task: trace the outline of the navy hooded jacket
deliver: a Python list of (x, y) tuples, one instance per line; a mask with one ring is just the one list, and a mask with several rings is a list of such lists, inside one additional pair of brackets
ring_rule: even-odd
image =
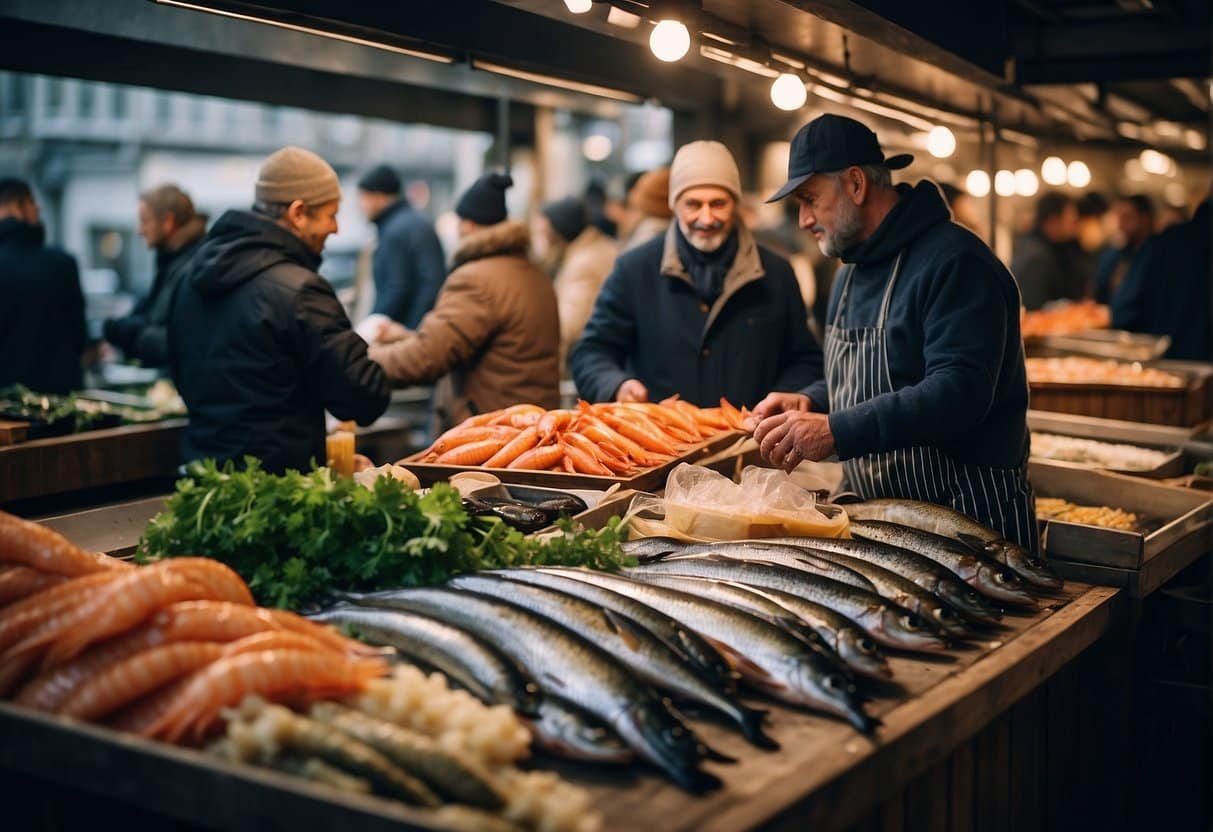
[[(1020, 295), (1013, 277), (983, 241), (953, 221), (936, 184), (924, 180), (916, 186), (897, 185), (901, 198), (870, 238), (842, 255), (843, 262), (856, 264), (846, 311), (841, 324), (849, 328), (874, 326), (896, 254), (904, 252), (891, 301), (885, 333), (893, 391), (842, 411), (830, 411), (825, 381), (805, 389), (815, 411), (827, 411), (840, 459), (916, 446), (936, 446), (959, 462), (1007, 468), (1023, 463), (1029, 446), (1026, 419), (1028, 391), (1020, 326)], [(826, 322), (833, 322), (848, 265), (842, 267), (833, 288)]]

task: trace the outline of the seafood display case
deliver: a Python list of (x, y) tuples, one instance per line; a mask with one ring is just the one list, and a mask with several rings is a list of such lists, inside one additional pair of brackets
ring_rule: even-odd
[[(1033, 409), (1109, 419), (1179, 427), (1195, 427), (1209, 420), (1211, 414), (1213, 366), (1199, 362), (1169, 361), (1138, 362), (1115, 365), (1124, 370), (1123, 377), (1116, 380), (1093, 380), (1096, 360), (1070, 357), (1055, 358), (1028, 358), (1030, 402)], [(1089, 362), (1090, 366), (1069, 376), (1054, 376), (1052, 369), (1072, 360)], [(1152, 373), (1156, 376), (1168, 375), (1176, 378), (1173, 384), (1146, 383), (1143, 378)], [(1143, 381), (1135, 381), (1133, 376), (1141, 376)], [(1062, 362), (1056, 364), (1037, 362)]]

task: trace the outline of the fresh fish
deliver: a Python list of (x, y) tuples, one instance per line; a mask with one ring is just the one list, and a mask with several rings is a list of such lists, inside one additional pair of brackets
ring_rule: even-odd
[(740, 560), (756, 560), (769, 562), (822, 575), (875, 593), (876, 588), (868, 578), (852, 569), (817, 555), (801, 547), (787, 545), (782, 539), (777, 542), (764, 540), (724, 541), (717, 543), (683, 544), (681, 548), (668, 554), (642, 556), (642, 562), (650, 562), (654, 559), (671, 559), (715, 555)]
[(721, 693), (691, 667), (679, 654), (634, 620), (562, 591), (511, 579), (513, 572), (504, 571), (495, 574), (479, 573), (461, 575), (449, 580), (447, 586), (480, 593), (518, 605), (563, 626), (604, 649), (644, 681), (677, 697), (704, 705), (724, 715), (754, 744), (768, 748), (778, 746), (761, 731), (766, 712), (749, 709), (734, 699)]
[(516, 569), (491, 571), (484, 574), (500, 574), (514, 580), (552, 588), (564, 592), (625, 616), (643, 626), (677, 652), (717, 689), (729, 696), (736, 694), (738, 676), (718, 650), (698, 634), (676, 620), (630, 598), (608, 589), (537, 568), (514, 568)]
[(655, 563), (625, 571), (629, 575), (642, 579), (645, 573), (679, 574), (733, 581), (765, 588), (777, 589), (824, 605), (850, 618), (884, 645), (909, 650), (941, 650), (947, 645), (942, 633), (933, 625), (918, 615), (876, 594), (817, 575), (793, 570), (774, 564), (709, 557)]
[(958, 612), (940, 598), (899, 574), (874, 563), (842, 554), (822, 552), (819, 556), (837, 560), (841, 565), (860, 573), (873, 584), (877, 593), (915, 612), (935, 624), (950, 636), (963, 639), (974, 635)]
[(613, 729), (597, 718), (555, 696), (545, 695), (540, 703), (538, 716), (527, 720), (536, 744), (545, 750), (561, 757), (598, 763), (616, 763), (625, 764), (633, 761), (635, 754)]
[(911, 527), (958, 540), (976, 551), (988, 555), (1011, 569), (1031, 585), (1054, 589), (1063, 587), (1063, 581), (1043, 559), (1034, 556), (1022, 546), (1008, 540), (997, 532), (948, 507), (927, 502), (907, 500), (879, 499), (845, 506), (848, 515), (853, 519), (885, 521)]
[(497, 650), (468, 633), (432, 618), (400, 611), (344, 604), (309, 617), (313, 620), (338, 626), (354, 628), (361, 639), (369, 643), (393, 647), (400, 655), (442, 672), (486, 704), (506, 704), (524, 719), (540, 715), (541, 696), (538, 686)]
[(674, 617), (716, 643), (732, 658), (748, 682), (784, 701), (819, 709), (846, 719), (860, 731), (869, 732), (877, 723), (864, 712), (854, 685), (828, 661), (804, 642), (782, 629), (748, 613), (697, 596), (613, 574), (581, 569), (543, 567), (545, 571), (568, 575), (615, 590)]
[(791, 609), (781, 602), (746, 585), (728, 581), (657, 574), (648, 574), (643, 577), (646, 582), (709, 598), (720, 603), (774, 619), (782, 626), (788, 627), (789, 618), (796, 625), (789, 628), (802, 637), (806, 629), (818, 637), (850, 670), (870, 678), (885, 679), (891, 677), (891, 670), (876, 644), (867, 633), (843, 616), (824, 606), (800, 599), (799, 609)]
[(931, 559), (906, 549), (862, 538), (843, 539), (827, 538), (797, 537), (788, 539), (800, 545), (816, 549), (823, 554), (836, 553), (868, 561), (900, 574), (953, 606), (973, 622), (995, 626), (1001, 618), (1001, 611), (986, 600), (984, 596), (950, 570)]
[(488, 771), (477, 761), (463, 754), (443, 749), (433, 740), (397, 725), (377, 719), (334, 702), (318, 702), (311, 707), (310, 714), (312, 719), (337, 729), (351, 738), (375, 749), (408, 773), (420, 780), (450, 802), (486, 809), (499, 809), (505, 805), (505, 799)]
[(685, 789), (698, 792), (720, 787), (719, 779), (697, 767), (708, 752), (695, 735), (669, 708), (651, 687), (641, 682), (602, 648), (537, 614), (492, 597), (472, 592), (441, 588), (420, 588), (347, 596), (356, 603), (401, 609), (435, 618), (479, 636), (510, 657), (554, 695), (575, 703), (606, 722), (641, 756), (663, 770)]
[(883, 521), (870, 521), (852, 520), (850, 527), (853, 534), (860, 537), (908, 549), (938, 562), (986, 596), (1002, 602), (1027, 607), (1035, 607), (1037, 603), (1016, 574), (988, 556), (975, 552), (957, 541), (932, 533)]

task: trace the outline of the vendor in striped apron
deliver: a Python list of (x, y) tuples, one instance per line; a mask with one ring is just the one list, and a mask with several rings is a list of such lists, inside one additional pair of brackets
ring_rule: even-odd
[(909, 165), (908, 154), (885, 159), (873, 132), (853, 119), (825, 114), (802, 128), (792, 142), (788, 182), (771, 200), (794, 194), (800, 202), (800, 227), (814, 232), (824, 253), (847, 262), (831, 295), (824, 347), (826, 379), (798, 393), (773, 393), (756, 408), (752, 424), (764, 457), (789, 471), (803, 460), (819, 460), (836, 453), (843, 463), (846, 487), (863, 497), (923, 500), (955, 508), (1036, 553), (1039, 549), (1033, 494), (1027, 475), (1029, 433), (1026, 424), (1028, 394), (1019, 319), (1019, 291), (1012, 276), (980, 239), (954, 222), (934, 182), (893, 186), (889, 171)]

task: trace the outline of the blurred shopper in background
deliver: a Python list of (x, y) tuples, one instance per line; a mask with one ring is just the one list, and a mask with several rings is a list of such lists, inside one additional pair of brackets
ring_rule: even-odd
[(325, 410), (338, 418), (368, 425), (381, 415), (389, 403), (390, 387), (381, 367), (368, 359), (366, 343), (355, 333), (331, 285), (317, 273), (326, 239), (337, 231), (337, 212), (341, 196), (337, 174), (320, 156), (299, 147), (286, 147), (269, 156), (259, 169), (253, 211), (228, 210), (216, 222), (190, 262), (173, 302), (168, 325), (169, 369), (190, 414), (182, 442), (184, 461), (205, 458), (241, 463), (245, 455), (257, 456), (268, 471), (308, 470), (310, 460), (325, 464)]
[(378, 239), (372, 262), (372, 270), (375, 294), (371, 315), (357, 326), (359, 333), (368, 338), (385, 320), (395, 321), (410, 329), (415, 329), (433, 306), (445, 276), (445, 265), (443, 251), (432, 223), (412, 207), (401, 192), (401, 180), (389, 166), (379, 165), (366, 173), (358, 182), (359, 207), (366, 218), (378, 228)]
[(1075, 241), (1077, 233), (1078, 213), (1075, 201), (1068, 195), (1058, 192), (1048, 192), (1041, 196), (1036, 205), (1034, 227), (1017, 238), (1014, 245), (1011, 270), (1020, 287), (1023, 304), (1028, 310), (1040, 309), (1047, 301), (1061, 299), (1077, 300), (1084, 297), (1086, 277), (1076, 255)]
[(1159, 213), (1155, 225), (1155, 233), (1160, 233), (1174, 225), (1188, 221), (1189, 217), (1186, 206), (1165, 205)]
[(167, 362), (167, 324), (173, 298), (183, 274), (206, 233), (206, 216), (197, 213), (189, 195), (173, 184), (164, 184), (140, 195), (138, 207), (138, 233), (155, 253), (155, 274), (149, 293), (138, 301), (128, 316), (105, 320), (103, 327), (105, 340), (122, 350), (125, 357), (151, 367), (164, 367)]
[(606, 183), (596, 178), (590, 182), (585, 191), (584, 198), (589, 217), (589, 221), (604, 234), (614, 239), (618, 237), (618, 226), (617, 217), (623, 213), (623, 206), (616, 200), (611, 200), (608, 194)]
[(560, 357), (561, 372), (565, 374), (567, 355), (580, 336), (591, 313), (600, 288), (613, 267), (616, 255), (616, 243), (589, 223), (588, 211), (582, 200), (570, 197), (546, 205), (536, 217), (533, 226), (533, 246), (549, 274), (553, 276), (559, 314), (561, 338)]
[(1100, 256), (1093, 279), (1092, 294), (1095, 301), (1102, 304), (1108, 304), (1123, 280), (1141, 247), (1152, 233), (1155, 214), (1153, 203), (1146, 195), (1134, 194), (1116, 199), (1111, 208), (1115, 227), (1113, 239)]
[(1102, 194), (1093, 191), (1085, 194), (1076, 201), (1078, 215), (1074, 248), (1075, 256), (1083, 275), (1086, 296), (1091, 293), (1094, 280), (1100, 258), (1107, 244), (1109, 234), (1108, 227), (1110, 205)]
[(954, 221), (980, 236), (984, 236), (984, 226), (978, 218), (977, 208), (971, 196), (965, 191), (949, 183), (937, 183), (949, 207)]
[(28, 184), (21, 179), (0, 178), (0, 297), (0, 387), (18, 383), (38, 392), (64, 394), (80, 388), (83, 382), (82, 358), (87, 345), (84, 303), (76, 260), (60, 249), (46, 245), (38, 207)]
[(1112, 327), (1131, 331), (1170, 336), (1172, 343), (1165, 357), (1173, 359), (1213, 361), (1213, 325), (1210, 320), (1211, 249), (1210, 244), (1210, 201), (1207, 196), (1190, 220), (1173, 226), (1145, 241), (1111, 301)]
[(630, 188), (627, 195), (627, 209), (630, 222), (625, 234), (620, 243), (620, 254), (629, 251), (665, 233), (673, 215), (669, 206), (669, 167), (662, 167), (642, 174)]
[(526, 224), (508, 220), (504, 193), (514, 182), (507, 174), (489, 173), (477, 180), (456, 202), (460, 239), (452, 259), (452, 267), (435, 304), (414, 332), (394, 322), (381, 328), (370, 354), (397, 387), (435, 382), (433, 431), (440, 432), (474, 415), (526, 402), (550, 409), (559, 407), (559, 358), (560, 328), (556, 298), (550, 278), (529, 259), (530, 235)]

